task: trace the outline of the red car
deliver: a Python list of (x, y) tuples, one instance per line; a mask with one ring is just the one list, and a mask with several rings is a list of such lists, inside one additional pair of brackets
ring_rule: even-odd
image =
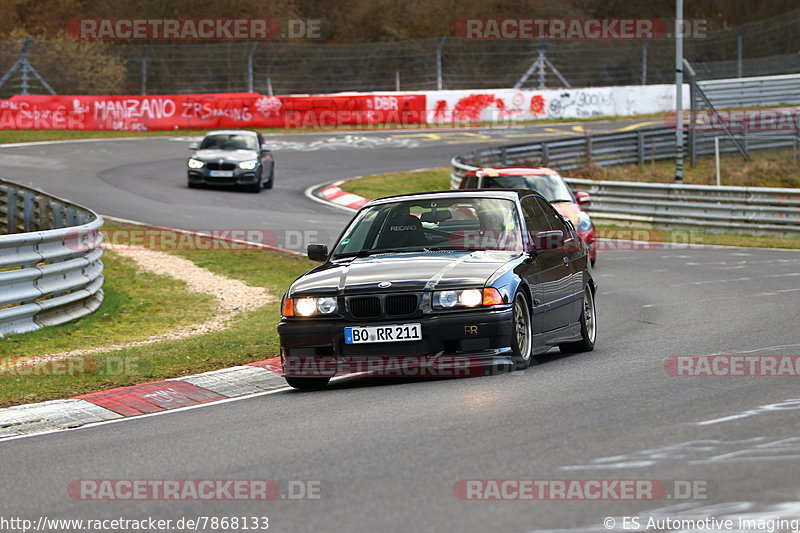
[(591, 201), (590, 195), (585, 192), (574, 193), (558, 173), (552, 169), (541, 167), (503, 167), (499, 168), (484, 168), (466, 172), (459, 185), (459, 189), (491, 188), (512, 189), (527, 189), (534, 190), (544, 196), (557, 210), (563, 217), (571, 221), (579, 234), (590, 248), (590, 259), (593, 266), (596, 262), (597, 251), (595, 245), (597, 238), (596, 229), (589, 215), (583, 210), (590, 205)]

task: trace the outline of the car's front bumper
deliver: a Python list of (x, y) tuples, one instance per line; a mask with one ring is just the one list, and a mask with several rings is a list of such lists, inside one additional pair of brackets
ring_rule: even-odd
[[(447, 313), (380, 322), (361, 322), (342, 319), (309, 319), (295, 318), (282, 320), (278, 327), (281, 343), (281, 357), (284, 375), (299, 377), (321, 377), (366, 372), (390, 376), (460, 376), (482, 374), (511, 365), (512, 321), (512, 309), (506, 306), (498, 309)], [(422, 341), (357, 344), (344, 344), (344, 328), (350, 326), (373, 326), (399, 324), (420, 323), (422, 330)]]
[(210, 170), (204, 167), (199, 169), (187, 169), (187, 176), (190, 183), (198, 185), (228, 186), (247, 185), (251, 185), (257, 181), (260, 170), (258, 166), (254, 169), (248, 170), (239, 169), (238, 166), (233, 171), (232, 177), (219, 177), (210, 175)]

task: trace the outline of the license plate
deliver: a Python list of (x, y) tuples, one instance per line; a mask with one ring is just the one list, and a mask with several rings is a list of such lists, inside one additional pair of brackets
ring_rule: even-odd
[(397, 342), (418, 341), (422, 339), (421, 332), (421, 325), (418, 323), (405, 324), (384, 326), (362, 326), (344, 327), (345, 344), (379, 343), (386, 342)]
[(211, 177), (233, 177), (233, 171), (227, 170), (210, 170), (209, 173)]

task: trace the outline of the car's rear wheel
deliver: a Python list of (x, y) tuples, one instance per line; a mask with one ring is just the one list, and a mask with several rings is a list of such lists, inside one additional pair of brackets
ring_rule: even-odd
[(561, 344), (559, 346), (561, 353), (571, 353), (588, 352), (593, 350), (597, 334), (596, 313), (595, 304), (592, 289), (587, 285), (584, 291), (583, 302), (583, 307), (580, 320), (581, 341)]
[(516, 295), (514, 299), (512, 322), (512, 358), (515, 369), (521, 370), (529, 367), (533, 359), (532, 336), (532, 325), (530, 307), (524, 292), (520, 291)]
[(299, 390), (321, 390), (325, 388), (331, 378), (327, 377), (320, 378), (294, 377), (286, 376), (285, 379), (290, 386)]

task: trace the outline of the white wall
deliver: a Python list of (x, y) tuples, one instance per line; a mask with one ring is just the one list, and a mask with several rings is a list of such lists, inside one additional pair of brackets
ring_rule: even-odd
[[(524, 121), (540, 119), (578, 119), (663, 113), (675, 110), (675, 85), (647, 85), (643, 86), (628, 86), (568, 89), (524, 90), (505, 89), (446, 91), (426, 91), (428, 123), (441, 123), (479, 121), (494, 122)], [(684, 85), (684, 108), (688, 105), (689, 92), (688, 85)]]

